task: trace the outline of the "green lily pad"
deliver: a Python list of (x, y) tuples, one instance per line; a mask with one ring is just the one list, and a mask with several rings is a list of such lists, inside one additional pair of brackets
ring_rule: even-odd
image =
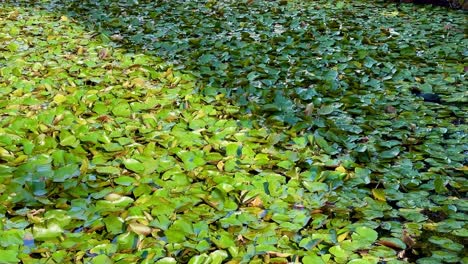
[(142, 163), (135, 159), (127, 159), (123, 162), (126, 168), (132, 171), (139, 173), (143, 172), (145, 169), (144, 165)]
[(441, 246), (442, 248), (454, 251), (460, 251), (464, 249), (464, 246), (451, 240), (450, 239), (436, 236), (433, 236), (428, 239), (431, 243)]
[(45, 226), (35, 225), (33, 228), (33, 233), (34, 239), (39, 241), (42, 240), (47, 240), (56, 238), (64, 234), (64, 229), (57, 224), (53, 223), (50, 223)]
[(109, 166), (106, 166), (102, 167), (97, 167), (96, 170), (99, 173), (104, 174), (108, 174), (117, 175), (121, 172), (119, 168)]
[(360, 226), (355, 229), (355, 231), (352, 235), (352, 240), (361, 243), (364, 245), (369, 245), (373, 243), (377, 240), (378, 236), (378, 234), (375, 230), (368, 227), (362, 226)]
[(0, 252), (0, 262), (3, 263), (7, 264), (12, 263), (17, 263), (21, 261), (18, 258), (18, 252), (15, 250), (9, 250), (1, 249)]
[(379, 157), (383, 159), (388, 159), (396, 157), (400, 152), (400, 148), (399, 147), (395, 147), (389, 150), (384, 151), (379, 154)]

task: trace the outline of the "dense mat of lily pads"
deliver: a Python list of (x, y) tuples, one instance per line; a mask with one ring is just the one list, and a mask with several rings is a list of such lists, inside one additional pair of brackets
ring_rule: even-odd
[[(104, 35), (85, 30), (66, 15), (4, 5), (0, 7), (0, 193), (0, 263), (7, 263), (80, 263), (241, 263), (376, 263), (383, 260), (389, 263), (417, 263), (468, 262), (463, 246), (468, 236), (466, 225), (466, 124), (465, 70), (462, 59), (466, 47), (461, 30), (463, 14), (435, 9), (422, 9), (422, 16), (408, 6), (402, 14), (392, 7), (379, 9), (359, 3), (330, 6), (280, 1), (250, 1), (233, 6), (229, 1), (189, 2), (194, 15), (177, 22), (200, 21), (192, 27), (195, 37), (171, 38), (171, 34), (187, 33), (174, 19), (190, 8), (174, 5), (177, 1), (157, 1), (160, 11), (141, 4), (114, 1), (110, 13), (125, 10), (120, 27), (106, 25), (102, 29), (117, 31), (123, 28), (138, 32), (106, 32), (116, 40), (136, 44), (151, 43), (153, 51), (166, 59), (120, 49)], [(409, 92), (413, 87), (442, 94), (443, 104), (424, 103)], [(232, 30), (211, 23), (217, 17), (232, 17)], [(232, 58), (232, 63), (221, 62), (222, 49)], [(142, 41), (152, 34), (164, 34), (151, 41)], [(149, 23), (147, 32), (140, 31), (142, 22)], [(179, 72), (182, 66), (192, 70), (191, 74)], [(275, 36), (261, 35), (270, 29)], [(224, 46), (230, 37), (234, 46)], [(171, 58), (176, 66), (166, 63)]]
[[(460, 93), (460, 74), (464, 73), (461, 58), (466, 57), (467, 42), (463, 33), (466, 16), (463, 12), (425, 6), (401, 5), (399, 9), (389, 1), (306, 1), (286, 0), (270, 1), (234, 0), (212, 1), (114, 1), (110, 0), (90, 1), (60, 1), (52, 0), (45, 6), (52, 10), (58, 10), (73, 16), (93, 30), (104, 32), (113, 40), (129, 48), (153, 53), (175, 63), (179, 68), (189, 70), (207, 83), (235, 99), (237, 104), (245, 106), (248, 112), (266, 112), (270, 123), (282, 122), (303, 127), (323, 127), (320, 121), (312, 122), (301, 115), (311, 102), (316, 106), (329, 105), (324, 111), (341, 110), (360, 116), (379, 114), (386, 103), (395, 104), (394, 97), (406, 96), (410, 86), (417, 84), (427, 91), (434, 89), (446, 95)], [(340, 130), (356, 132), (348, 126), (349, 121), (333, 126)], [(208, 86), (204, 93), (210, 93), (212, 88)], [(461, 93), (453, 97), (458, 100)]]

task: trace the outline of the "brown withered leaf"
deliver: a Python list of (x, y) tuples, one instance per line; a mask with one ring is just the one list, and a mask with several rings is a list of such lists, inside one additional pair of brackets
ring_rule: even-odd
[(384, 240), (380, 240), (376, 243), (380, 245), (381, 245), (397, 250), (404, 249), (401, 246), (393, 242)]
[(109, 57), (109, 53), (108, 49), (104, 48), (99, 51), (99, 55), (98, 55), (101, 60), (105, 59)]
[(402, 236), (402, 241), (410, 248), (412, 248), (416, 243), (416, 241), (410, 236), (406, 230), (404, 230)]
[(394, 106), (388, 105), (385, 107), (385, 111), (386, 113), (390, 113), (392, 114), (397, 112), (396, 108)]

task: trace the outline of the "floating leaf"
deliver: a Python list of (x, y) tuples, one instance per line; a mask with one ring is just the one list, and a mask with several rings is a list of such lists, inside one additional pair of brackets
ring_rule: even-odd
[(122, 176), (115, 179), (114, 180), (115, 183), (121, 185), (125, 186), (129, 186), (133, 185), (136, 181), (136, 179), (132, 177), (128, 176)]
[(454, 251), (460, 251), (464, 249), (464, 246), (451, 240), (450, 239), (436, 236), (433, 236), (428, 239), (431, 243), (441, 246), (442, 248)]
[(318, 256), (306, 256), (302, 258), (302, 263), (307, 264), (325, 264), (325, 263), (322, 258), (321, 258)]
[(142, 163), (135, 159), (127, 159), (123, 161), (123, 162), (126, 168), (132, 171), (139, 173), (143, 172), (145, 169), (144, 165)]
[(18, 258), (18, 251), (16, 250), (10, 250), (0, 249), (0, 262), (3, 263), (7, 264), (12, 263), (19, 263), (20, 261)]
[(362, 242), (368, 244), (370, 244), (376, 241), (378, 237), (378, 233), (374, 230), (368, 227), (362, 226), (356, 228), (355, 233), (352, 234), (352, 239), (356, 241)]
[(56, 182), (64, 182), (74, 177), (76, 177), (80, 175), (80, 171), (78, 165), (76, 164), (68, 164), (58, 169), (54, 172), (53, 181)]
[(329, 249), (330, 253), (334, 255), (336, 258), (341, 259), (347, 259), (347, 256), (348, 258), (350, 252), (348, 252), (345, 250), (340, 247), (342, 246), (337, 245), (335, 246), (334, 246)]
[(105, 174), (111, 174), (116, 175), (120, 174), (120, 169), (115, 167), (109, 166), (105, 166), (103, 167), (97, 167), (96, 170), (98, 173)]
[(378, 200), (382, 201), (386, 201), (385, 194), (383, 189), (372, 189), (372, 193), (375, 199)]
[(195, 168), (203, 165), (207, 163), (206, 162), (200, 152), (182, 151), (176, 154), (178, 155), (184, 163), (185, 167), (187, 170), (191, 170), (195, 169)]
[(62, 94), (58, 94), (54, 96), (53, 101), (58, 104), (62, 104), (62, 103), (66, 102), (67, 98), (67, 97)]
[(396, 157), (400, 152), (400, 148), (399, 147), (395, 147), (389, 150), (383, 151), (378, 156), (383, 159), (388, 159)]
[(334, 112), (335, 108), (333, 105), (324, 105), (320, 107), (317, 111), (318, 114), (321, 115), (328, 115)]
[(64, 230), (58, 225), (54, 223), (51, 223), (46, 226), (35, 225), (33, 228), (33, 235), (35, 240), (39, 240), (39, 241), (43, 240), (47, 240), (59, 237), (60, 236), (64, 233)]
[(60, 145), (65, 146), (74, 146), (79, 143), (75, 136), (68, 133), (62, 133), (60, 139)]

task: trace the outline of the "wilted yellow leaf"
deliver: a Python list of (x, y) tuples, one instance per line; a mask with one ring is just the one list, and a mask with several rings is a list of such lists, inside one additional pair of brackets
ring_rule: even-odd
[(143, 87), (144, 86), (146, 82), (145, 79), (141, 78), (136, 78), (132, 80), (131, 81), (132, 85), (139, 88), (139, 87)]
[(84, 52), (84, 48), (81, 46), (80, 45), (77, 49), (76, 54), (78, 55), (82, 55)]
[(337, 237), (337, 241), (340, 242), (344, 241), (348, 236), (349, 232), (346, 232), (342, 234)]
[(146, 225), (145, 225), (138, 223), (130, 223), (129, 225), (129, 229), (135, 233), (141, 235), (147, 236), (148, 235), (152, 232), (152, 228)]
[(256, 197), (251, 201), (250, 201), (249, 205), (253, 207), (263, 207), (263, 202), (260, 197), (256, 196), (258, 197)]
[(54, 96), (53, 101), (58, 104), (60, 104), (66, 101), (67, 99), (67, 97), (62, 94), (58, 94)]
[(224, 162), (223, 161), (219, 161), (217, 164), (217, 166), (218, 170), (223, 171), (224, 167)]
[(386, 201), (385, 194), (383, 189), (372, 189), (372, 193), (375, 199), (378, 200), (382, 201)]
[(344, 167), (340, 165), (341, 166), (338, 166), (335, 170), (335, 171), (345, 173), (347, 172), (345, 168)]

